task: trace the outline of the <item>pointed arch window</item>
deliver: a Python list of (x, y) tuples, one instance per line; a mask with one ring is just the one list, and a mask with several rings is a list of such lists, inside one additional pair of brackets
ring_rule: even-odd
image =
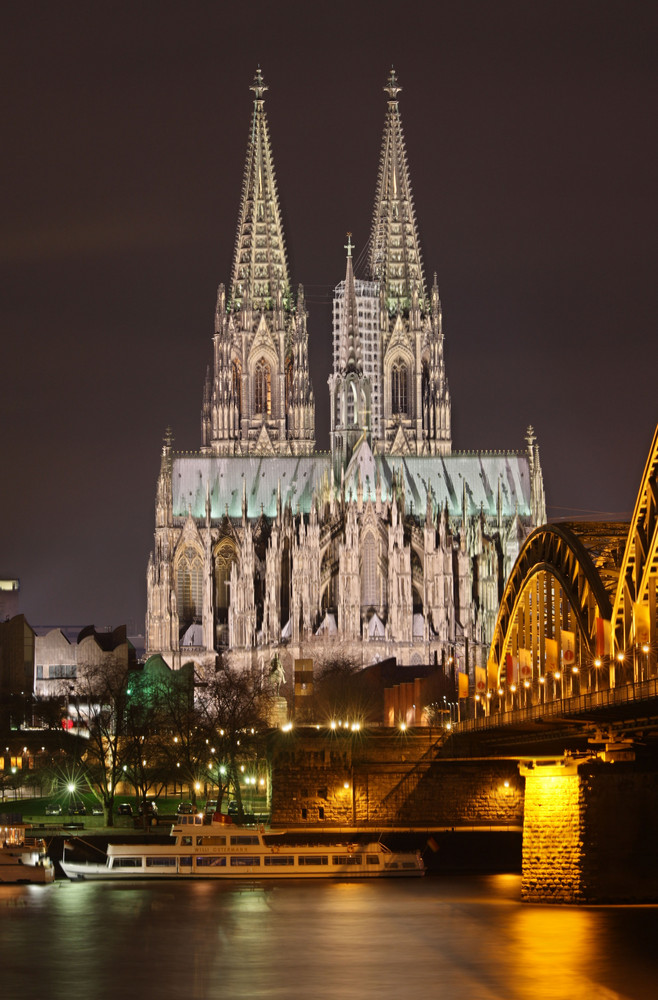
[(241, 396), (242, 380), (242, 370), (240, 362), (238, 359), (234, 359), (232, 365), (232, 387), (233, 395), (240, 417), (242, 414)]
[(176, 593), (177, 597), (179, 619), (181, 623), (190, 624), (196, 620), (202, 619), (203, 567), (202, 558), (195, 548), (186, 548), (178, 561)]
[(230, 603), (230, 584), (231, 570), (233, 563), (236, 559), (236, 549), (230, 541), (224, 541), (220, 546), (215, 556), (215, 599), (218, 623), (225, 624), (228, 620), (228, 610)]
[(377, 574), (377, 548), (375, 540), (371, 533), (367, 533), (364, 537), (362, 545), (361, 576), (361, 606), (375, 606), (379, 604), (379, 598)]
[(271, 415), (271, 369), (263, 357), (256, 364), (254, 370), (254, 412), (267, 415)]
[(289, 406), (292, 401), (293, 377), (293, 360), (292, 355), (288, 355), (286, 359), (285, 372), (285, 381), (286, 401)]
[(402, 360), (398, 360), (392, 364), (391, 373), (391, 391), (392, 413), (406, 415), (408, 412), (408, 371), (407, 366)]

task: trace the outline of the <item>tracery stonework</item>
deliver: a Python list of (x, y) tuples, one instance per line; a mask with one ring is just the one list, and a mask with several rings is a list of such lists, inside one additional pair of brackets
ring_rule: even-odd
[(398, 99), (400, 88), (393, 70), (385, 88), (387, 103), (366, 276), (355, 278), (351, 233), (346, 242), (346, 270), (334, 296), (333, 371), (329, 377), (331, 453), (315, 452), (315, 402), (309, 374), (307, 317), (303, 288), (291, 289), (264, 98), (267, 89), (259, 69), (252, 87), (254, 98), (230, 291), (218, 286), (212, 368), (208, 370), (203, 393), (200, 452), (176, 454), (170, 433), (164, 440), (157, 490), (155, 540), (148, 567), (147, 650), (161, 653), (174, 668), (191, 661), (210, 666), (220, 649), (245, 667), (268, 666), (277, 652), (289, 677), (293, 659), (324, 660), (338, 650), (367, 663), (393, 655), (403, 664), (457, 658), (461, 668), (484, 663), (504, 582), (529, 531), (546, 519), (540, 456), (531, 427), (523, 451), (457, 453), (452, 450), (450, 396), (445, 368), (441, 306), (436, 275), (427, 293)]

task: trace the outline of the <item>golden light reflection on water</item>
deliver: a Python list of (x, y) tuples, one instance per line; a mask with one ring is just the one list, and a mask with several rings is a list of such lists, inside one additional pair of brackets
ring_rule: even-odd
[(59, 884), (33, 895), (26, 886), (0, 893), (0, 959), (2, 996), (44, 1000), (38, 980), (33, 980), (33, 942), (39, 941), (39, 965), (48, 971), (48, 1000), (68, 1000), (83, 994), (98, 1000), (116, 1000), (117, 996), (191, 997), (207, 1000), (422, 1000), (655, 1000), (658, 963), (652, 941), (658, 937), (658, 909), (540, 907), (520, 903), (520, 876), (441, 877), (416, 880), (354, 882), (306, 881), (291, 883), (189, 883)]
[[(562, 1000), (579, 997), (602, 998), (602, 987), (593, 980), (591, 972), (596, 963), (593, 951), (601, 947), (596, 938), (595, 916), (589, 911), (564, 907), (542, 907), (528, 906), (514, 910), (507, 925), (508, 965), (516, 970), (515, 994), (528, 1000)], [(621, 995), (607, 991), (609, 999)]]

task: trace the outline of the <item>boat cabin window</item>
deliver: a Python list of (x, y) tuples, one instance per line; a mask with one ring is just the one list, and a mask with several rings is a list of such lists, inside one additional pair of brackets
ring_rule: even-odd
[(175, 867), (176, 863), (176, 858), (172, 856), (164, 856), (160, 857), (155, 856), (146, 858), (146, 867)]
[(338, 855), (332, 856), (332, 865), (358, 865), (362, 863), (362, 855), (351, 853), (344, 855)]
[(123, 858), (115, 858), (113, 868), (142, 868), (142, 859), (139, 857), (125, 857)]
[(226, 836), (214, 836), (210, 835), (208, 836), (197, 836), (196, 840), (197, 846), (226, 846)]
[(328, 865), (328, 856), (313, 855), (305, 856), (298, 856), (298, 861), (299, 865), (313, 866), (324, 865)]
[(294, 865), (294, 857), (291, 855), (287, 856), (283, 855), (274, 854), (270, 856), (265, 856), (264, 861), (265, 866), (287, 866)]
[(260, 857), (258, 856), (238, 855), (240, 856), (231, 856), (231, 867), (243, 867), (260, 866)]
[(193, 840), (191, 836), (184, 836), (182, 837), (181, 838), (181, 845), (184, 846), (192, 846)]
[(231, 845), (259, 845), (259, 839), (258, 835), (237, 835), (230, 838)]
[(192, 856), (183, 856), (179, 858), (179, 867), (191, 867), (192, 863)]
[(218, 856), (201, 856), (196, 858), (196, 867), (226, 867), (226, 856), (216, 857)]
[(366, 863), (369, 865), (375, 865), (379, 864), (379, 855), (366, 855)]

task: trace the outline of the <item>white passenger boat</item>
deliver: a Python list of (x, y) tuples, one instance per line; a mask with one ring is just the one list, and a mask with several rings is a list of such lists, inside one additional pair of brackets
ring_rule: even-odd
[(138, 843), (109, 844), (104, 863), (75, 861), (66, 856), (67, 843), (60, 866), (70, 879), (200, 878), (222, 879), (355, 878), (423, 876), (426, 869), (419, 852), (393, 852), (379, 841), (362, 842), (339, 841), (325, 833), (289, 834), (285, 831), (267, 832), (263, 828), (255, 829), (219, 822), (203, 825), (201, 816), (181, 816), (172, 828), (172, 844)]
[(26, 831), (30, 828), (23, 824), (14, 824), (0, 826), (0, 883), (49, 883), (54, 881), (54, 867), (46, 853), (46, 847), (43, 839), (27, 836)]

